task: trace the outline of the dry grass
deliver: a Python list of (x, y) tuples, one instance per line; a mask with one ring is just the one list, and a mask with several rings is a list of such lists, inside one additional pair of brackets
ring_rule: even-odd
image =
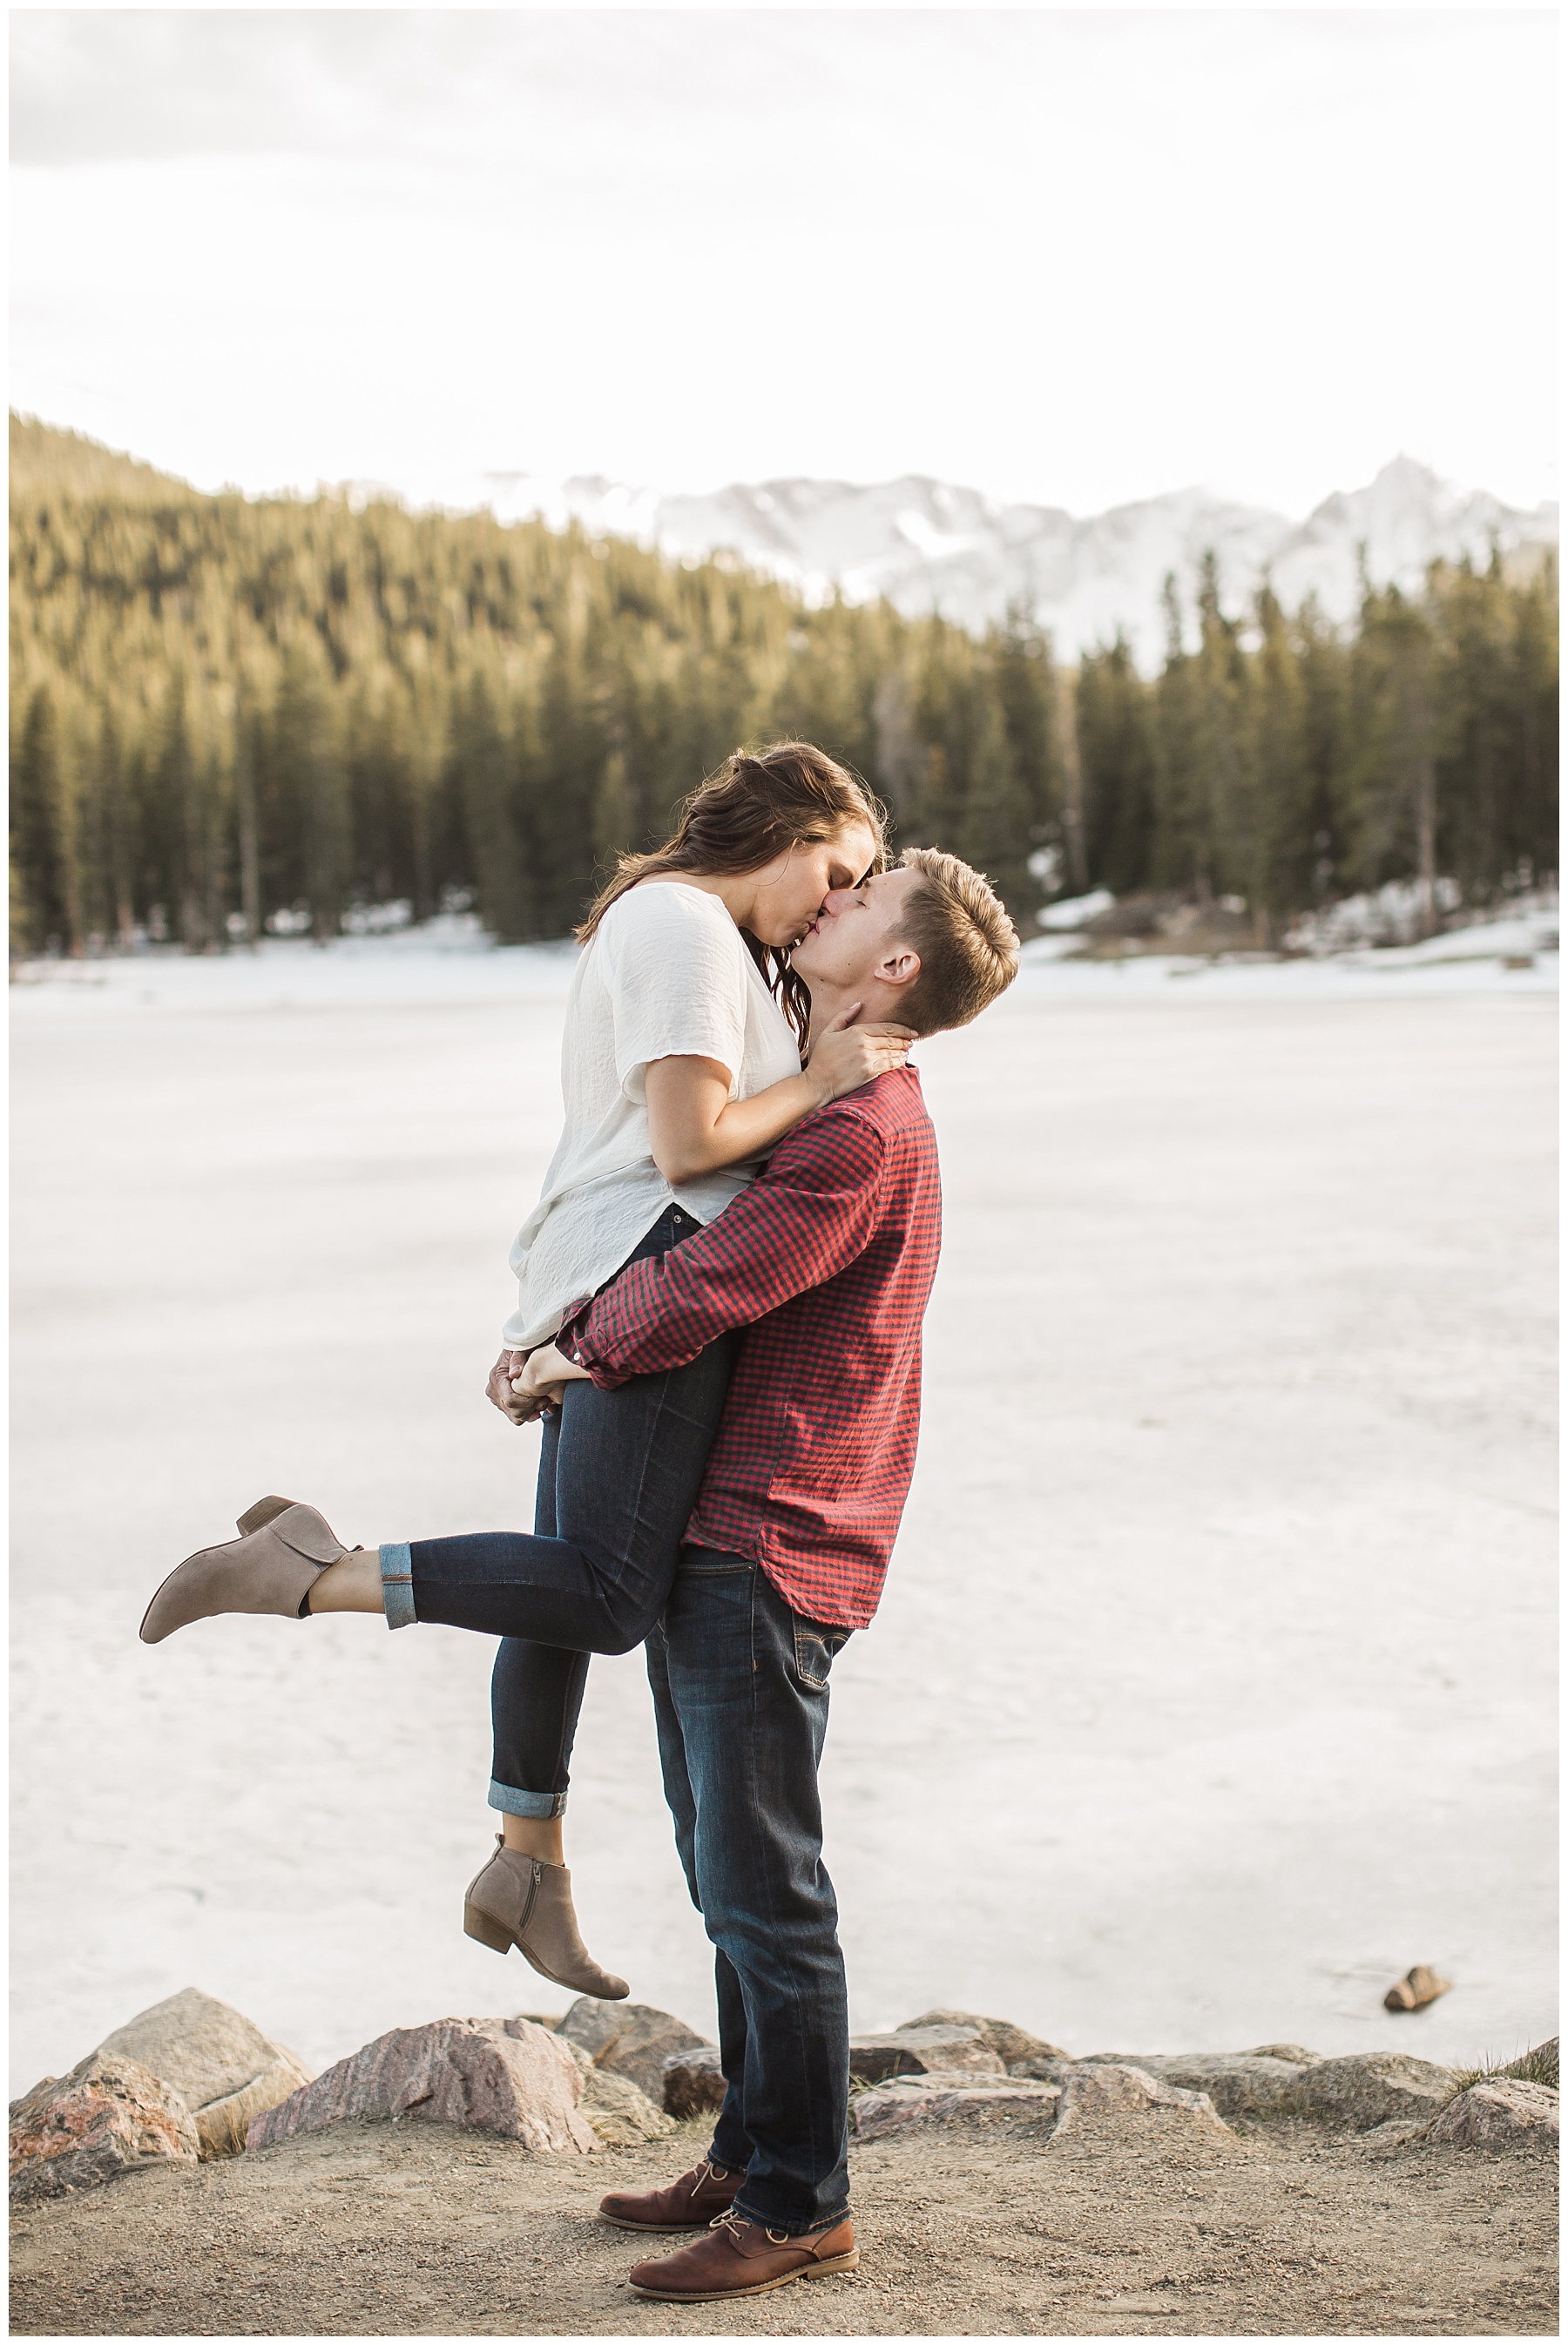
[(1559, 2038), (1554, 2037), (1506, 2063), (1487, 2059), (1478, 2067), (1455, 2070), (1455, 2095), (1480, 2082), (1501, 2078), (1528, 2081), (1558, 2089), (1560, 2083)]

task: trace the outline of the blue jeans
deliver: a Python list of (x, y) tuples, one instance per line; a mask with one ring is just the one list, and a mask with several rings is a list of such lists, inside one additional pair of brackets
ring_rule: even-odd
[(745, 2173), (737, 2208), (774, 2230), (800, 2235), (840, 2220), (848, 2210), (847, 2127), (849, 2052), (846, 1987), (833, 1888), (822, 1863), (818, 1771), (827, 1728), (830, 1663), (851, 1632), (794, 1613), (758, 1566), (733, 1555), (688, 1547), (647, 1649), (664, 1782), (687, 1883), (714, 1945), (720, 2049), (727, 2093), (711, 2143), (715, 2163)]
[[(738, 1338), (726, 1335), (682, 1368), (639, 1378), (607, 1393), (583, 1380), (566, 1384), (561, 1414), (545, 1421), (534, 1533), (497, 1532), (382, 1547), (382, 1562), (388, 1626), (437, 1621), (502, 1638), (491, 1681), (494, 1743), (491, 1807), (524, 1816), (552, 1816), (565, 1806), (568, 1762), (591, 1652), (626, 1653), (645, 1640), (663, 1609), (726, 1397)], [(628, 1260), (660, 1256), (702, 1226), (672, 1203)]]

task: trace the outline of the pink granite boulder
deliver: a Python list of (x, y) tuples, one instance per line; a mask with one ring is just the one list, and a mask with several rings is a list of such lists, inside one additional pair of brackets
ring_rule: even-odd
[(1013, 2063), (1030, 2059), (1069, 2060), (1067, 2052), (1011, 2022), (953, 2008), (938, 2007), (901, 2025), (896, 2033), (902, 2035), (932, 2026), (973, 2028), (983, 2042), (1010, 2070)]
[(1003, 2076), (1006, 2071), (1003, 2058), (985, 2040), (977, 2025), (966, 2023), (913, 2025), (892, 2032), (853, 2035), (850, 2039), (850, 2067), (851, 2077), (871, 2085), (899, 2075), (961, 2071)]
[(1426, 2129), (1424, 2137), (1428, 2142), (1492, 2147), (1520, 2147), (1547, 2153), (1556, 2150), (1559, 2136), (1559, 2092), (1549, 2086), (1500, 2076), (1485, 2078), (1452, 2097)]
[(1073, 2068), (1063, 2080), (1057, 2124), (1052, 2137), (1053, 2147), (1095, 2149), (1110, 2142), (1138, 2137), (1173, 2148), (1179, 2145), (1197, 2147), (1234, 2143), (1236, 2136), (1218, 2116), (1207, 2093), (1172, 2086), (1130, 2065), (1095, 2064)]
[(146, 2068), (124, 2056), (95, 2051), (61, 2079), (46, 2078), (10, 2107), (10, 2193), (13, 2202), (55, 2198), (105, 2185), (127, 2170), (158, 2164), (195, 2166), (200, 2151), (197, 2127), (183, 2098)]
[(366, 2122), (409, 2117), (463, 2126), (514, 2138), (537, 2151), (586, 2154), (596, 2148), (596, 2136), (582, 2112), (584, 2079), (569, 2047), (556, 2036), (527, 2019), (446, 2019), (380, 2036), (250, 2122), (246, 2147), (251, 2151), (345, 2120)]

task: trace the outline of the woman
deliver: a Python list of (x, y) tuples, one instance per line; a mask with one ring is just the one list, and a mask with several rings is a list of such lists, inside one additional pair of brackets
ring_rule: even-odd
[[(902, 1063), (913, 1034), (902, 1027), (850, 1026), (852, 1010), (813, 1042), (803, 1071), (809, 1006), (788, 957), (831, 890), (850, 887), (883, 862), (881, 812), (854, 777), (810, 745), (785, 741), (753, 756), (738, 752), (688, 800), (677, 833), (655, 853), (625, 857), (578, 935), (585, 947), (569, 995), (562, 1056), (565, 1125), (540, 1200), (512, 1250), (520, 1297), (488, 1386), (491, 1398), (518, 1423), (537, 1406), (513, 1390), (529, 1352), (555, 1335), (568, 1305), (598, 1290), (631, 1262), (666, 1253), (718, 1215), (782, 1136), (812, 1110)], [(419, 1618), (501, 1636), (492, 1685), (494, 1755), (489, 1801), (504, 1818), (496, 1852), (466, 1893), (464, 1929), (504, 1954), (514, 1944), (536, 1970), (558, 1984), (609, 1999), (628, 1988), (589, 1957), (577, 1931), (561, 1834), (570, 1755), (590, 1651), (629, 1651), (661, 1613), (729, 1381), (733, 1338), (677, 1370), (604, 1392), (586, 1380), (568, 1385), (545, 1424), (534, 1535), (501, 1533), (347, 1551), (315, 1509), (276, 1497), (259, 1501), (239, 1521), (240, 1539), (194, 1554), (161, 1585), (141, 1626), (145, 1642), (217, 1612), (377, 1611), (395, 1629)]]

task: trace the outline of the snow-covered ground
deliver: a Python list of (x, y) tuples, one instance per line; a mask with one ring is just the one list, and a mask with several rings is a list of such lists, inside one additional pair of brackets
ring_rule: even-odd
[[(1008, 2014), (1076, 2051), (1399, 2044), (1436, 2057), (1510, 2054), (1555, 2025), (1551, 1928), (1553, 956), (1476, 929), (1411, 950), (1330, 963), (1058, 962), (1043, 941), (1011, 995), (977, 1026), (918, 1051), (942, 1145), (948, 1235), (930, 1320), (922, 1458), (881, 1616), (837, 1664), (825, 1792), (858, 2025), (888, 2025), (939, 2001)], [(368, 1541), (526, 1521), (536, 1435), (509, 1429), (481, 1397), (508, 1295), (504, 1253), (553, 1147), (565, 949), (488, 950), (462, 931), (199, 960), (168, 955), (31, 970), (15, 990), (15, 2090), (65, 2066), (141, 2005), (196, 1983), (323, 2064), (385, 2027), (449, 2013), (562, 2007), (558, 1991), (462, 1937), (461, 1890), (489, 1846), (486, 1640), (344, 1619), (205, 1623), (151, 1650), (134, 1633), (157, 1578), (264, 1490), (311, 1497), (348, 1538)], [(711, 2026), (709, 1960), (675, 1868), (636, 1658), (593, 1666), (569, 1828), (588, 1941), (649, 2000)], [(1418, 1960), (1458, 1982), (1428, 2014), (1390, 2018), (1380, 1992)]]

